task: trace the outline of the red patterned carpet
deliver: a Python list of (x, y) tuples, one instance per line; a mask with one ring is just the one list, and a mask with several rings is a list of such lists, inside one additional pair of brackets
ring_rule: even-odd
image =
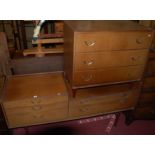
[(155, 121), (134, 121), (131, 125), (127, 126), (125, 124), (125, 119), (123, 114), (121, 114), (116, 126), (112, 126), (111, 130), (107, 131), (108, 128), (106, 127), (109, 127), (110, 123), (112, 123), (110, 118), (104, 119), (103, 119), (100, 117), (95, 117), (96, 119), (93, 118), (89, 119), (80, 120), (72, 121), (67, 122), (50, 124), (44, 125), (35, 126), (27, 128), (26, 130), (23, 128), (14, 129), (12, 133), (13, 134), (21, 135), (25, 134), (36, 135), (154, 135), (155, 133)]

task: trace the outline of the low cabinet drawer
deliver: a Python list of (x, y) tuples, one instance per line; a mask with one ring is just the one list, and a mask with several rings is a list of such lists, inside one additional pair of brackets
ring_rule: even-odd
[(150, 45), (152, 38), (152, 33), (148, 31), (149, 32), (136, 32), (131, 31), (127, 32), (100, 32), (82, 33), (77, 33), (76, 37), (76, 41), (75, 48), (76, 52), (87, 52), (94, 51), (111, 50), (119, 50), (138, 49), (148, 49)]
[(141, 65), (145, 65), (145, 64), (147, 60), (148, 50), (129, 50), (125, 51), (119, 51), (111, 52), (113, 51), (101, 52), (90, 52), (89, 54), (87, 53), (77, 53), (75, 56), (75, 70), (79, 70), (94, 69), (99, 69), (109, 67), (119, 67), (124, 66)]
[(29, 106), (35, 106), (39, 105), (43, 106), (48, 105), (53, 105), (51, 106), (56, 107), (64, 105), (68, 102), (68, 97), (66, 93), (58, 93), (58, 94), (45, 97), (35, 95), (31, 97), (31, 98), (13, 101), (8, 101), (3, 103), (4, 108), (21, 108)]
[(56, 108), (55, 109), (52, 105), (42, 106), (38, 106), (40, 105), (35, 106), (19, 108), (11, 108), (5, 109), (6, 114), (7, 118), (8, 125), (10, 128), (17, 127), (32, 125), (38, 124), (51, 123), (53, 121), (57, 121), (62, 119), (66, 119), (68, 114), (68, 108), (67, 104)]
[(136, 81), (141, 79), (143, 72), (143, 66), (132, 66), (128, 67), (124, 67), (108, 69), (100, 70), (81, 71), (74, 73), (74, 86), (90, 85), (101, 84), (114, 83), (132, 81)]
[(126, 92), (123, 92), (116, 94), (94, 97), (94, 99), (92, 96), (89, 98), (78, 100), (75, 99), (75, 101), (71, 103), (70, 102), (69, 115), (71, 117), (86, 116), (90, 116), (97, 115), (119, 110), (121, 109), (125, 109), (134, 107), (135, 102), (129, 101), (131, 97), (133, 97), (130, 91)]

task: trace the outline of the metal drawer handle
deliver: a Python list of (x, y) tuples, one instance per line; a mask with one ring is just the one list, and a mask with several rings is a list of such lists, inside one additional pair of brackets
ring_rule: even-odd
[(35, 119), (39, 118), (43, 118), (45, 116), (43, 115), (33, 115), (34, 120)]
[(88, 107), (84, 107), (79, 109), (81, 113), (82, 112), (86, 112), (90, 109)]
[(30, 101), (34, 104), (39, 104), (41, 101), (39, 97), (35, 95), (34, 97), (33, 95), (33, 99)]
[(90, 47), (95, 45), (95, 41), (85, 41), (85, 45), (89, 46)]
[(88, 66), (90, 66), (95, 62), (92, 60), (90, 61), (83, 61), (84, 64)]
[(142, 40), (138, 39), (136, 39), (136, 43), (138, 44), (142, 44)]
[(35, 110), (39, 110), (43, 108), (40, 106), (33, 106), (32, 109)]
[(89, 76), (87, 77), (89, 78), (85, 78), (86, 83), (87, 82), (91, 80), (93, 76), (91, 75)]
[(135, 61), (137, 59), (135, 57), (131, 57), (132, 61)]

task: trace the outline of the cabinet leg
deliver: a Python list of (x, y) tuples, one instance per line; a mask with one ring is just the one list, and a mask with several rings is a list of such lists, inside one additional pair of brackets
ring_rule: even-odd
[(130, 125), (134, 120), (134, 115), (133, 117), (132, 111), (126, 111), (125, 113), (124, 111), (125, 119), (125, 123), (126, 125)]

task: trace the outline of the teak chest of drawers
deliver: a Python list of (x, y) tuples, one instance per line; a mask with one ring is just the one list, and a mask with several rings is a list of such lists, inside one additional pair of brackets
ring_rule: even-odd
[(69, 82), (74, 93), (76, 89), (81, 88), (96, 86), (114, 84), (129, 82), (140, 81), (142, 78), (145, 67), (148, 57), (148, 50), (150, 46), (152, 39), (152, 32), (151, 30), (131, 21), (66, 21), (64, 25), (64, 35), (65, 69), (65, 75)]

